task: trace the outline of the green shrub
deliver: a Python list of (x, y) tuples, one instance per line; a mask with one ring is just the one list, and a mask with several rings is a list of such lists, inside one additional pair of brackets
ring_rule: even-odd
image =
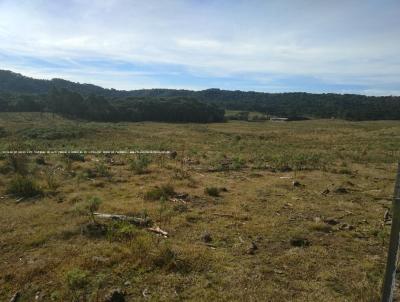
[(181, 257), (172, 249), (166, 245), (161, 246), (154, 257), (153, 262), (154, 266), (158, 268), (163, 269), (169, 272), (186, 273), (190, 272), (191, 268), (190, 264)]
[(26, 175), (28, 172), (28, 159), (26, 155), (24, 154), (10, 154), (7, 159), (7, 164), (11, 167), (13, 171), (22, 175)]
[(95, 174), (100, 176), (103, 177), (110, 177), (111, 175), (111, 174), (107, 166), (103, 163), (97, 163), (95, 167)]
[(216, 187), (206, 187), (205, 189), (205, 193), (210, 196), (217, 197), (219, 196), (220, 190)]
[(177, 256), (175, 252), (173, 250), (166, 246), (162, 246), (158, 251), (154, 258), (154, 264), (155, 266), (160, 268), (164, 268), (169, 271), (173, 271), (176, 269), (177, 265)]
[(27, 198), (42, 195), (43, 193), (41, 189), (36, 183), (33, 179), (19, 175), (19, 176), (15, 177), (9, 184), (7, 189), (7, 193), (12, 194), (18, 197), (23, 197)]
[(86, 168), (83, 172), (83, 178), (95, 178), (97, 175), (95, 170), (88, 168)]
[(136, 236), (135, 236), (128, 242), (132, 255), (135, 259), (139, 260), (141, 265), (144, 267), (150, 268), (154, 266), (153, 259), (153, 250), (156, 244), (151, 234), (144, 232), (138, 232)]
[(144, 198), (145, 200), (149, 200), (153, 201), (163, 199), (167, 199), (175, 194), (174, 188), (170, 185), (163, 185), (160, 187), (155, 187), (149, 190), (145, 193)]
[(242, 169), (245, 165), (245, 160), (244, 160), (240, 158), (236, 157), (234, 158), (233, 158), (232, 162), (230, 169), (233, 170), (238, 170)]
[(239, 170), (245, 167), (245, 160), (239, 157), (236, 157), (230, 158), (223, 154), (216, 156), (211, 162), (214, 171), (222, 171)]
[(59, 186), (59, 184), (56, 178), (55, 171), (51, 169), (46, 169), (44, 172), (44, 177), (48, 188), (52, 191), (56, 191)]
[(7, 174), (11, 172), (12, 172), (12, 168), (7, 164), (3, 164), (1, 165), (0, 166), (0, 173), (3, 174)]
[(64, 153), (64, 158), (68, 160), (75, 161), (84, 162), (85, 160), (85, 158), (83, 154), (77, 153), (66, 153), (65, 155)]
[(75, 205), (74, 210), (76, 212), (79, 214), (83, 215), (87, 215), (93, 224), (95, 224), (96, 223), (94, 214), (98, 209), (102, 202), (101, 198), (96, 197), (92, 197), (84, 201), (79, 203)]
[(71, 291), (76, 291), (84, 289), (89, 283), (88, 277), (88, 273), (85, 271), (81, 270), (77, 268), (74, 268), (66, 273), (66, 280), (68, 287)]
[(41, 165), (46, 165), (46, 162), (44, 156), (40, 156), (42, 155), (38, 156), (35, 160), (36, 164)]
[(132, 239), (138, 234), (139, 230), (133, 225), (128, 222), (112, 222), (107, 228), (107, 235), (110, 240), (121, 241), (131, 240)]
[(143, 174), (147, 172), (148, 172), (148, 167), (151, 162), (149, 157), (148, 156), (143, 154), (139, 154), (137, 158), (131, 160), (130, 163), (130, 170), (137, 174)]

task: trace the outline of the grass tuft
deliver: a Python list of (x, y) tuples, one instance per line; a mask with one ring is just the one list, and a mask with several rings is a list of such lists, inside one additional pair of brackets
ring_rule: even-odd
[(21, 197), (26, 198), (38, 196), (43, 194), (43, 191), (41, 189), (34, 180), (28, 177), (26, 177), (18, 175), (13, 179), (11, 181), (8, 185), (6, 192), (10, 194), (12, 194), (18, 197)]
[(172, 196), (176, 195), (175, 194), (174, 188), (170, 185), (163, 185), (159, 187), (155, 187), (145, 192), (144, 199), (147, 200), (151, 201), (155, 201), (163, 199), (165, 200)]

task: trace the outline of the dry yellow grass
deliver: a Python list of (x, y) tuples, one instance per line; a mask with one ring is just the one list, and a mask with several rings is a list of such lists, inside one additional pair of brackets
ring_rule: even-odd
[[(10, 135), (0, 138), (1, 149), (17, 144), (40, 149), (119, 149), (124, 148), (177, 150), (177, 159), (152, 158), (148, 173), (136, 174), (129, 168), (129, 156), (114, 156), (114, 166), (102, 156), (86, 156), (85, 162), (74, 161), (70, 163), (55, 155), (45, 157), (47, 165), (38, 165), (31, 155), (29, 170), (44, 191), (44, 197), (27, 199), (16, 203), (16, 198), (5, 193), (14, 172), (3, 169), (0, 180), (0, 300), (8, 301), (15, 291), (21, 291), (21, 301), (33, 301), (37, 294), (42, 301), (100, 301), (111, 288), (118, 287), (126, 291), (126, 301), (241, 301), (378, 301), (384, 269), (389, 228), (382, 225), (384, 212), (390, 205), (400, 141), (400, 123), (390, 121), (356, 123), (328, 120), (281, 123), (262, 122), (258, 123), (234, 122), (207, 125), (150, 123), (77, 123), (48, 115), (28, 114), (0, 114), (0, 125)], [(147, 215), (159, 226), (171, 235), (166, 239), (139, 227), (103, 222), (108, 228), (108, 233), (99, 237), (90, 237), (81, 232), (89, 219), (76, 211), (77, 205), (94, 195), (103, 199), (99, 211), (105, 213)], [(168, 184), (178, 193), (187, 193), (191, 199), (186, 203), (168, 200), (151, 201), (144, 198), (146, 191)], [(44, 171), (57, 167), (54, 180), (60, 185), (50, 190)], [(100, 162), (104, 164), (111, 176), (88, 176), (88, 172), (96, 171)], [(297, 247), (290, 244), (293, 238), (305, 238), (310, 245)], [(207, 187), (220, 188), (220, 197), (210, 196), (204, 192)], [(210, 243), (203, 240), (205, 232), (212, 236)], [(77, 137), (63, 136), (72, 131), (78, 133)], [(7, 164), (7, 157), (0, 161), (2, 168)], [(339, 188), (344, 188), (345, 192), (335, 192)], [(55, 128), (59, 139), (54, 139)], [(293, 187), (293, 181), (301, 184)]]

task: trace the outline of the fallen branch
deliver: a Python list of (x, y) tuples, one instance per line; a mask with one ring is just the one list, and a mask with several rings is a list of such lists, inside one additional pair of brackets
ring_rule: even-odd
[(151, 219), (149, 218), (145, 218), (135, 217), (123, 215), (114, 214), (98, 213), (93, 213), (94, 215), (95, 216), (102, 219), (107, 219), (119, 221), (126, 221), (133, 224), (140, 226), (147, 226), (151, 224)]
[(10, 300), (10, 302), (17, 302), (19, 300), (20, 296), (20, 292), (16, 292), (12, 297)]
[(155, 227), (151, 227), (146, 229), (148, 230), (155, 233), (159, 234), (165, 237), (168, 237), (168, 232), (165, 231), (161, 229), (157, 226)]
[(181, 203), (186, 204), (187, 202), (186, 200), (179, 198), (170, 198), (169, 200), (173, 202)]
[(24, 199), (24, 197), (20, 197), (22, 198), (19, 198), (15, 200), (17, 204), (23, 201)]

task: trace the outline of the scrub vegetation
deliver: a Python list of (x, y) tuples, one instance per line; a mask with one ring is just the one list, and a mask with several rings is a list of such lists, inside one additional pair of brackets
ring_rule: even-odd
[[(385, 264), (390, 226), (384, 223), (384, 214), (390, 207), (400, 146), (400, 124), (395, 121), (352, 122), (339, 120), (316, 120), (285, 122), (235, 120), (223, 123), (197, 124), (182, 124), (147, 122), (102, 123), (71, 120), (49, 113), (4, 113), (0, 114), (0, 149), (43, 150), (172, 150), (174, 155), (86, 155), (66, 156), (57, 154), (13, 156), (1, 154), (0, 163), (0, 300), (8, 301), (18, 291), (22, 301), (65, 301), (103, 301), (110, 293), (130, 301), (378, 301)], [(105, 219), (97, 213), (121, 215), (118, 219)]]

